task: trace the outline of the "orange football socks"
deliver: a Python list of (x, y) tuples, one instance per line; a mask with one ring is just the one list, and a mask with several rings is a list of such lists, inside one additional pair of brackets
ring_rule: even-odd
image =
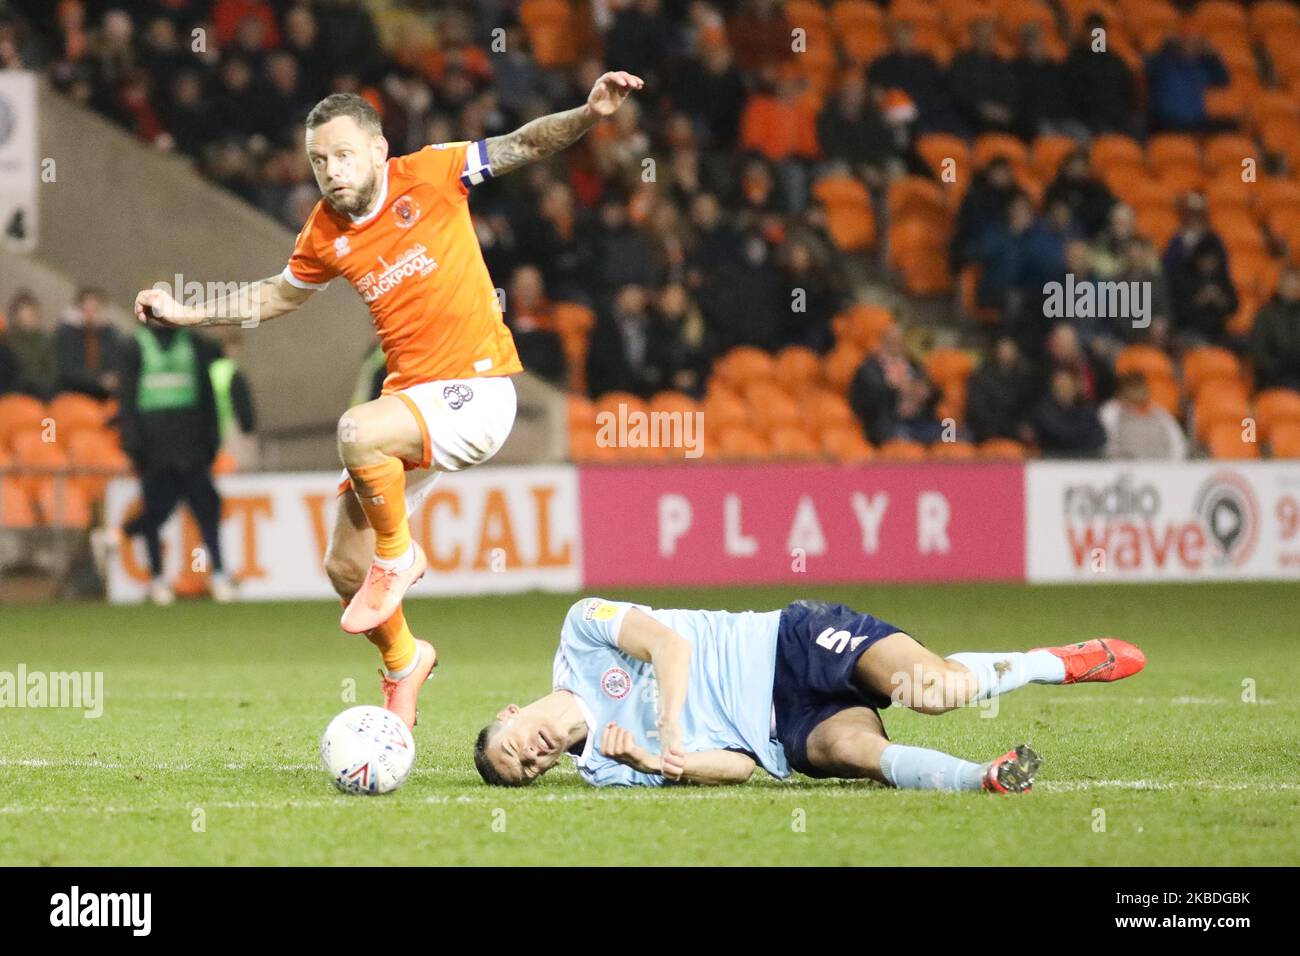
[(376, 557), (387, 565), (404, 563), (400, 560), (411, 553), (411, 537), (406, 510), (404, 465), (397, 457), (390, 457), (377, 464), (348, 469), (355, 492), (367, 518), (376, 535)]
[[(390, 677), (407, 669), (416, 661), (417, 649), (413, 635), (405, 619), (403, 610), (400, 605), (395, 613), (386, 621), (366, 634), (367, 639), (379, 649), (387, 672)], [(346, 608), (348, 603), (345, 599), (341, 604)]]

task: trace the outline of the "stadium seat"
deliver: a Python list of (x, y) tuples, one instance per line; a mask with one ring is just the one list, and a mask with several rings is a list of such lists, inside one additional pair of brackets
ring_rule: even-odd
[(868, 461), (875, 457), (875, 450), (865, 438), (859, 426), (855, 422), (836, 425), (830, 425), (823, 428), (818, 433), (822, 452), (835, 461), (850, 463)]
[(924, 461), (926, 457), (926, 447), (921, 443), (907, 439), (891, 439), (882, 443), (878, 448), (879, 459), (887, 461), (916, 462)]
[(758, 380), (750, 383), (743, 389), (744, 398), (749, 410), (749, 418), (755, 427), (764, 432), (769, 432), (776, 427), (788, 425), (797, 425), (800, 421), (799, 405), (792, 396), (772, 380)]
[(706, 430), (723, 429), (733, 426), (749, 424), (749, 408), (741, 397), (735, 392), (727, 387), (712, 387), (701, 404)]
[(823, 358), (822, 367), (824, 380), (830, 388), (841, 394), (845, 394), (867, 354), (865, 350), (854, 344), (845, 342), (836, 346)]
[(978, 457), (982, 459), (999, 460), (1023, 460), (1028, 457), (1028, 452), (1024, 445), (1012, 439), (1000, 438), (992, 438), (984, 441), (978, 445)]
[(1152, 242), (1157, 249), (1164, 249), (1177, 231), (1179, 224), (1178, 215), (1167, 206), (1139, 205), (1135, 207), (1136, 229), (1139, 234)]
[(881, 8), (866, 0), (835, 0), (831, 3), (828, 13), (829, 23), (836, 34), (842, 38), (850, 32), (867, 27), (883, 28), (884, 16)]
[(1235, 170), (1229, 165), (1219, 174), (1207, 180), (1205, 186), (1205, 194), (1210, 211), (1226, 207), (1247, 210), (1251, 209), (1256, 197), (1254, 189), (1255, 184), (1242, 181), (1239, 168)]
[(1243, 436), (1243, 430), (1240, 425), (1229, 422), (1222, 422), (1214, 424), (1207, 430), (1205, 443), (1211, 457), (1215, 459), (1238, 460), (1261, 458), (1258, 441), (1247, 441)]
[(837, 343), (850, 344), (867, 353), (874, 351), (884, 331), (896, 323), (893, 314), (887, 307), (869, 304), (858, 304), (833, 318), (832, 327)]
[(940, 389), (940, 397), (935, 407), (935, 414), (940, 421), (946, 423), (949, 419), (959, 425), (965, 425), (967, 401), (966, 381), (963, 379), (950, 381)]
[(1150, 380), (1161, 378), (1173, 379), (1174, 369), (1172, 359), (1162, 350), (1153, 346), (1144, 344), (1136, 344), (1125, 347), (1116, 358), (1116, 374), (1123, 375), (1132, 372), (1141, 372)]
[[(766, 459), (770, 454), (770, 449), (766, 440), (755, 430), (745, 425), (732, 425), (717, 430), (716, 452), (718, 456), (726, 460), (752, 461)], [(708, 430), (709, 441), (713, 440), (714, 431)]]
[(835, 425), (850, 424), (856, 426), (856, 417), (846, 399), (841, 395), (831, 390), (823, 388), (813, 388), (804, 393), (800, 401), (802, 421), (805, 426), (815, 430)]
[(116, 434), (105, 427), (95, 428), (85, 427), (72, 432), (66, 442), (69, 464), (77, 471), (87, 470), (89, 474), (77, 474), (70, 480), (92, 504), (101, 499), (108, 482), (112, 476), (130, 474), (131, 462), (119, 445)]
[(1152, 401), (1175, 417), (1181, 418), (1180, 397), (1177, 383), (1170, 378), (1159, 377), (1146, 379)]
[(1151, 136), (1147, 142), (1145, 153), (1147, 165), (1155, 171), (1171, 165), (1189, 165), (1197, 167), (1201, 166), (1201, 153), (1196, 139), (1189, 134), (1158, 133)]
[(937, 179), (942, 175), (944, 161), (950, 159), (954, 161), (954, 172), (958, 183), (968, 183), (972, 172), (970, 150), (964, 139), (951, 134), (938, 132), (929, 132), (919, 136), (916, 141), (917, 153)]
[(1189, 397), (1194, 400), (1199, 394), (1204, 385), (1211, 381), (1226, 380), (1233, 383), (1240, 383), (1242, 370), (1236, 356), (1228, 350), (1213, 346), (1202, 346), (1190, 350), (1184, 355), (1182, 363), (1182, 376), (1183, 386)]
[(17, 478), (7, 473), (12, 466), (12, 459), (6, 451), (0, 448), (0, 528), (23, 529), (35, 527), (38, 523), (38, 516), (27, 490)]
[(1146, 158), (1140, 144), (1133, 138), (1122, 134), (1106, 133), (1093, 138), (1090, 150), (1090, 161), (1092, 170), (1095, 175), (1100, 175), (1109, 168), (1126, 165), (1145, 166)]
[(772, 379), (774, 369), (774, 358), (764, 350), (751, 346), (737, 346), (728, 351), (715, 363), (714, 372), (722, 383), (738, 391), (742, 390), (745, 385), (753, 381)]
[(680, 414), (687, 415), (692, 414), (700, 410), (701, 406), (694, 398), (682, 392), (673, 390), (664, 390), (653, 395), (648, 404), (648, 410), (652, 413)]
[(867, 189), (857, 180), (849, 176), (827, 176), (818, 181), (813, 188), (813, 195), (824, 207), (827, 219), (827, 229), (833, 242), (838, 249), (849, 252), (870, 248), (875, 245), (876, 233), (874, 212)]
[(1241, 183), (1242, 162), (1249, 158), (1257, 158), (1258, 149), (1249, 137), (1233, 133), (1222, 133), (1210, 137), (1205, 144), (1204, 155), (1204, 163), (1207, 169), (1213, 173), (1229, 173), (1236, 182)]
[(574, 394), (568, 394), (566, 401), (566, 413), (569, 430), (591, 428), (595, 421), (595, 405), (591, 400), (582, 395)]
[(567, 0), (523, 0), (518, 9), (518, 16), (528, 38), (530, 50), (538, 66), (548, 70), (572, 65), (576, 60), (578, 53), (575, 41), (578, 31), (572, 6)]
[(1273, 429), (1269, 439), (1271, 457), (1281, 459), (1295, 459), (1300, 458), (1300, 422), (1290, 420), (1277, 423)]
[(1038, 179), (1049, 183), (1054, 180), (1060, 165), (1064, 158), (1079, 148), (1078, 140), (1063, 134), (1040, 134), (1032, 142), (1030, 156), (1030, 165)]
[(92, 506), (85, 492), (77, 485), (65, 477), (57, 477), (40, 484), (37, 493), (37, 502), (43, 525), (53, 528), (87, 530), (92, 523)]
[(20, 394), (9, 394), (0, 397), (0, 450), (12, 450), (12, 440), (14, 435), (19, 432), (39, 430), (47, 416), (47, 409), (43, 403), (32, 397)]
[(933, 180), (918, 176), (903, 176), (891, 183), (886, 193), (886, 206), (891, 222), (897, 222), (914, 215), (934, 215), (942, 218), (950, 215), (948, 200), (941, 186)]
[(95, 399), (80, 393), (65, 392), (55, 396), (48, 405), (48, 416), (54, 421), (58, 440), (63, 440), (77, 430), (86, 428), (97, 429), (104, 427), (106, 420), (103, 404)]
[(937, 388), (943, 389), (954, 382), (964, 384), (972, 373), (975, 363), (974, 359), (969, 352), (953, 348), (937, 348), (932, 350), (925, 356), (924, 363), (926, 374)]
[(1239, 431), (1243, 428), (1242, 421), (1250, 416), (1249, 402), (1244, 388), (1222, 379), (1205, 384), (1193, 404), (1193, 421), (1196, 438), (1208, 447), (1210, 431), (1214, 426), (1227, 423)]
[(1253, 215), (1246, 210), (1235, 206), (1211, 206), (1209, 216), (1211, 225), (1223, 241), (1226, 247), (1234, 253), (1238, 250), (1251, 250), (1262, 252), (1266, 249), (1266, 242)]
[(1270, 388), (1259, 392), (1254, 398), (1255, 417), (1260, 439), (1267, 441), (1279, 426), (1289, 423), (1300, 423), (1300, 392), (1286, 388)]
[(571, 302), (555, 302), (552, 308), (552, 317), (561, 342), (569, 372), (569, 387), (571, 391), (586, 394), (586, 368), (591, 332), (595, 322), (594, 312), (586, 306)]
[(569, 451), (571, 459), (578, 463), (612, 462), (620, 458), (620, 449), (613, 445), (598, 445), (596, 429), (592, 426), (577, 428), (571, 428), (569, 435)]
[(1250, 92), (1244, 83), (1230, 82), (1227, 86), (1207, 89), (1205, 93), (1206, 114), (1213, 119), (1226, 120), (1237, 125), (1243, 125), (1249, 112)]
[(1011, 134), (999, 133), (985, 133), (977, 138), (972, 153), (972, 159), (977, 169), (983, 169), (992, 159), (1000, 157), (1006, 159), (1011, 165), (1019, 170), (1028, 170), (1030, 166), (1028, 149), (1023, 141)]
[(966, 461), (975, 460), (977, 456), (976, 448), (973, 444), (963, 441), (948, 442), (944, 441), (939, 441), (931, 444), (928, 450), (928, 457), (933, 460), (948, 461)]
[(774, 380), (790, 394), (797, 395), (816, 385), (821, 379), (821, 360), (816, 352), (804, 346), (792, 345), (784, 348), (776, 355), (773, 367)]
[(814, 436), (801, 426), (793, 425), (783, 425), (773, 428), (768, 435), (770, 451), (773, 458), (784, 459), (796, 459), (805, 460), (821, 457), (821, 446)]
[(1293, 31), (1300, 32), (1300, 10), (1285, 0), (1259, 0), (1250, 6), (1248, 17), (1249, 27), (1253, 36), (1258, 39), (1278, 32)]

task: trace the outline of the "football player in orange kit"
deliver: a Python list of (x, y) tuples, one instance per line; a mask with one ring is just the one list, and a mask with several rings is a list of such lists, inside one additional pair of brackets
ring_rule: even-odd
[[(470, 187), (562, 150), (616, 110), (644, 81), (626, 72), (606, 72), (596, 81), (584, 106), (534, 119), (511, 133), (476, 141), (430, 145), (411, 155), (390, 159), (379, 116), (366, 100), (352, 94), (333, 94), (316, 105), (306, 119), (306, 150), (323, 197), (310, 214), (284, 271), (229, 295), (183, 306), (163, 289), (142, 290), (135, 299), (136, 317), (176, 326), (256, 323), (292, 312), (336, 276), (343, 276), (367, 303), (390, 369), (380, 398), (349, 409), (338, 422), (338, 448), (345, 472), (325, 568), (346, 607), (340, 624), (348, 633), (365, 633), (383, 656), (382, 684), (386, 707), (414, 727), (418, 693), (437, 661), (431, 643), (413, 638), (401, 608), (402, 595), (426, 572), (426, 556), (411, 536), (407, 518), (440, 472), (461, 470), (490, 458), (506, 439), (515, 418), (516, 398), (511, 376), (523, 370), (471, 222), (467, 199)], [(430, 468), (434, 474), (408, 490), (404, 470)]]

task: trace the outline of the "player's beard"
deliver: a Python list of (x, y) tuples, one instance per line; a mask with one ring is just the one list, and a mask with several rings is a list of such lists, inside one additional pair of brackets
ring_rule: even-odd
[(351, 216), (358, 216), (368, 210), (375, 196), (378, 185), (378, 175), (372, 170), (369, 181), (355, 188), (353, 198), (349, 201), (339, 201), (327, 192), (325, 196), (326, 201), (337, 211)]

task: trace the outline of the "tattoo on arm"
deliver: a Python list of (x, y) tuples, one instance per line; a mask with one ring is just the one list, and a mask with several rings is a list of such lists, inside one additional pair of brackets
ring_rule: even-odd
[(511, 133), (488, 138), (486, 142), (490, 172), (495, 177), (560, 151), (573, 143), (595, 124), (597, 118), (589, 113), (585, 105), (567, 111), (546, 115), (530, 121)]

